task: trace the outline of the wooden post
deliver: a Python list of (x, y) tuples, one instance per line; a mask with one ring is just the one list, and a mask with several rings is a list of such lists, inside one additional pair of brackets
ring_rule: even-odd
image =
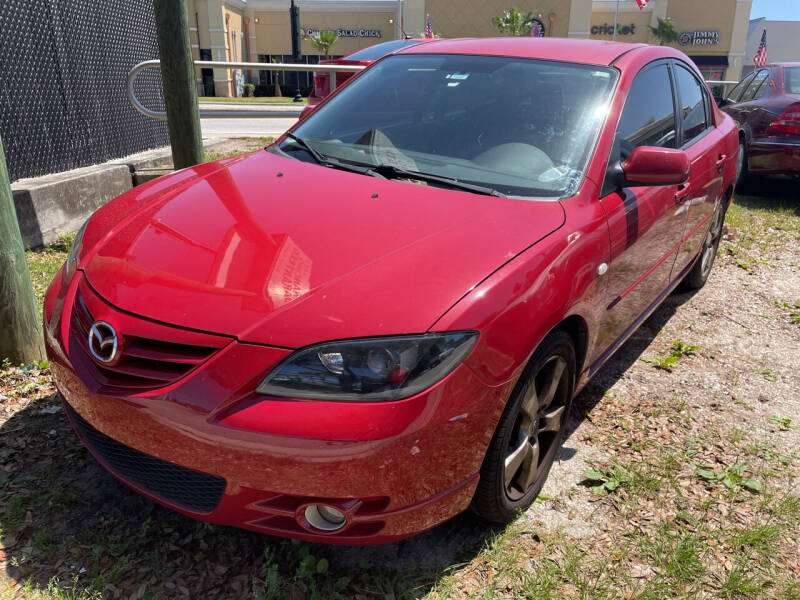
[(154, 0), (154, 6), (163, 89), (174, 168), (179, 169), (195, 165), (203, 162), (203, 150), (195, 80), (195, 69), (192, 58), (190, 43), (187, 5), (186, 0)]
[(29, 269), (27, 263), (10, 185), (2, 143), (0, 139), (0, 361), (6, 357), (14, 364), (28, 363), (44, 360), (45, 356), (40, 318), (34, 295)]

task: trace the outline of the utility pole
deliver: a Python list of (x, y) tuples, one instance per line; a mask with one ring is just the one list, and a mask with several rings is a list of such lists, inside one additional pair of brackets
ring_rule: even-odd
[[(299, 9), (295, 4), (294, 0), (291, 0), (290, 7), (290, 21), (291, 31), (292, 53), (292, 59), (295, 64), (300, 63), (301, 55), (300, 19), (299, 14)], [(296, 72), (297, 82), (295, 97), (292, 102), (302, 102), (302, 97), (299, 86), (299, 72)], [(336, 76), (336, 73), (331, 73), (332, 78)]]
[(203, 162), (203, 150), (195, 80), (195, 70), (192, 58), (190, 45), (187, 4), (186, 0), (154, 0), (154, 6), (164, 98), (174, 167), (179, 169), (195, 165)]
[(13, 364), (28, 363), (44, 360), (45, 355), (40, 317), (36, 304), (29, 269), (27, 263), (10, 185), (2, 143), (0, 139), (0, 361), (7, 357)]

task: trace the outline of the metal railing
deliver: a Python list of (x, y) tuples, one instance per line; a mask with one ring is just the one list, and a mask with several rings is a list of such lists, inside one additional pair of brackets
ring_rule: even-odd
[[(215, 68), (270, 71), (319, 72), (337, 73), (342, 72), (356, 73), (361, 71), (367, 67), (355, 65), (324, 65), (276, 63), (229, 62), (221, 61), (193, 61), (196, 68)], [(199, 111), (200, 118), (292, 118), (300, 116), (302, 109), (297, 110), (265, 111), (249, 110), (245, 111), (237, 110), (221, 110)], [(153, 110), (143, 105), (135, 95), (134, 86), (135, 81), (139, 74), (146, 69), (160, 67), (160, 60), (151, 60), (139, 63), (132, 68), (127, 77), (127, 92), (129, 100), (136, 110), (146, 116), (157, 119), (166, 119), (166, 112)], [(739, 81), (717, 80), (706, 80), (707, 85), (735, 85)], [(332, 93), (337, 87), (336, 77), (329, 77), (329, 88)]]
[[(278, 63), (227, 62), (220, 61), (193, 61), (196, 68), (215, 68), (268, 71), (321, 72), (335, 73), (342, 72), (354, 73), (362, 71), (366, 67), (355, 65), (322, 65)], [(127, 77), (127, 97), (135, 109), (145, 116), (157, 119), (166, 119), (166, 112), (153, 110), (143, 105), (135, 95), (134, 86), (135, 81), (139, 74), (146, 69), (160, 67), (160, 60), (152, 60), (139, 63), (132, 68)], [(299, 117), (302, 109), (295, 110), (267, 111), (215, 110), (199, 112), (200, 118), (288, 118)], [(336, 77), (329, 77), (329, 86), (332, 93), (337, 87)]]

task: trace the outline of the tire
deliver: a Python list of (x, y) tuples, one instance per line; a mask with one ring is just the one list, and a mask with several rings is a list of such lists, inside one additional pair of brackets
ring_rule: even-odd
[(744, 186), (749, 178), (749, 177), (746, 142), (743, 137), (740, 137), (739, 142), (736, 165), (737, 173), (736, 184), (738, 188)]
[(712, 222), (710, 226), (703, 244), (700, 254), (693, 267), (686, 276), (681, 287), (687, 290), (696, 290), (702, 288), (705, 284), (710, 274), (717, 252), (722, 235), (722, 230), (724, 222), (727, 204), (725, 199), (720, 204), (715, 214), (712, 218)]
[[(562, 331), (555, 331), (546, 337), (534, 353), (513, 391), (501, 417), (484, 459), (477, 488), (472, 503), (473, 510), (486, 520), (503, 523), (513, 520), (519, 512), (530, 506), (543, 487), (563, 439), (574, 389), (576, 364), (575, 352), (570, 336)], [(536, 456), (536, 468), (532, 468)]]

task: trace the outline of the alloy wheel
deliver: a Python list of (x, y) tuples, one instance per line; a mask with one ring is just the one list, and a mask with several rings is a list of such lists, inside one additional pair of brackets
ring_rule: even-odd
[(722, 231), (724, 217), (724, 213), (720, 207), (714, 217), (714, 221), (707, 234), (704, 243), (701, 258), (701, 273), (703, 278), (707, 277), (713, 265)]
[(549, 456), (557, 450), (558, 445), (557, 440), (566, 416), (569, 399), (569, 371), (566, 360), (560, 356), (554, 354), (544, 363), (532, 382), (520, 406), (505, 459), (503, 476), (506, 493), (509, 499), (513, 501), (520, 499), (535, 482), (542, 476), (549, 466)]

